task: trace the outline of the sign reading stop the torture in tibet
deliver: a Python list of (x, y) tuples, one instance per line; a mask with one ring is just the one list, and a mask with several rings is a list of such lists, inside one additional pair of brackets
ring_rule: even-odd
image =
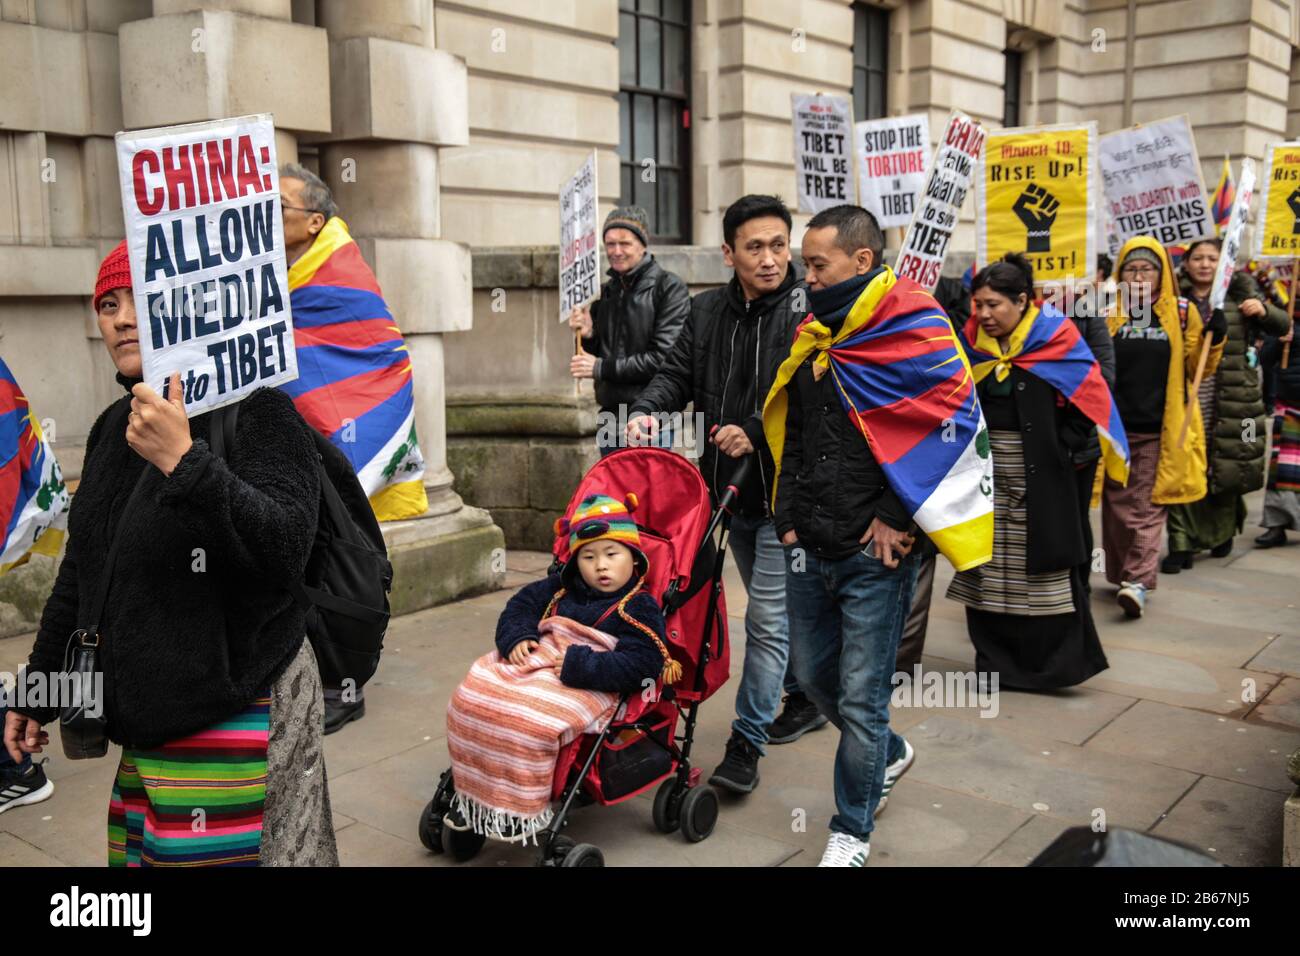
[(930, 151), (928, 117), (923, 114), (863, 121), (854, 125), (854, 133), (858, 166), (858, 202), (875, 216), (881, 228), (906, 227), (911, 223), (918, 196), (924, 187)]
[(977, 263), (987, 265), (1009, 252), (1023, 253), (1031, 263), (1036, 283), (1091, 278), (1095, 270), (1097, 236), (1096, 122), (1079, 125), (1064, 124), (990, 131), (976, 181)]
[(269, 113), (215, 121), (120, 133), (115, 138), (144, 381), (161, 394), (172, 373), (179, 373), (187, 411), (190, 416), (238, 401), (259, 387), (280, 385), (298, 377), (289, 297), (273, 125)]
[(560, 320), (565, 322), (573, 308), (586, 305), (599, 295), (598, 208), (597, 204), (596, 155), (594, 149), (575, 174), (560, 189), (559, 303)]
[(1268, 147), (1264, 162), (1257, 227), (1255, 231), (1255, 256), (1261, 258), (1300, 258), (1300, 142), (1273, 143)]
[(1164, 246), (1185, 244), (1198, 238), (1215, 236), (1215, 229), (1195, 142), (1187, 115), (1183, 115), (1140, 125), (1101, 136), (1098, 153), (1103, 189), (1111, 223), (1121, 244), (1134, 236), (1151, 236)]

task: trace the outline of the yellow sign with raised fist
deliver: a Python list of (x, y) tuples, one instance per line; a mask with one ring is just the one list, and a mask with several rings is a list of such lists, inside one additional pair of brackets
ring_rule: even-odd
[(1260, 258), (1300, 258), (1300, 142), (1274, 143), (1267, 148), (1260, 192), (1259, 216), (1255, 233), (1255, 257)]
[(1032, 264), (1036, 283), (1089, 278), (1095, 272), (1097, 189), (1095, 121), (1081, 125), (1058, 125), (989, 131), (976, 179), (977, 267), (992, 263), (1008, 252), (1023, 253)]

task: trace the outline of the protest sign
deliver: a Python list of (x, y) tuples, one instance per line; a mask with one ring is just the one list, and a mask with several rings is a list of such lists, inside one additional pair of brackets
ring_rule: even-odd
[(1236, 259), (1240, 249), (1255, 182), (1254, 161), (1247, 157), (1242, 159), (1239, 182), (1227, 226), (1223, 235), (1223, 245), (1210, 296), (1211, 309), (1222, 308), (1236, 265)]
[(253, 390), (294, 380), (298, 375), (290, 309), (273, 122), (269, 113), (186, 125), (117, 133), (116, 141), (126, 233), (145, 382), (160, 393), (173, 372), (179, 372), (189, 416), (239, 401)]
[(973, 182), (977, 162), (984, 146), (986, 133), (973, 119), (955, 110), (949, 118), (944, 135), (938, 144), (916, 212), (909, 226), (895, 264), (895, 273), (911, 278), (927, 290), (933, 290), (940, 276), (944, 260), (964, 202)]
[(1300, 142), (1270, 144), (1265, 157), (1257, 226), (1255, 232), (1255, 255), (1259, 258), (1292, 258), (1300, 255)]
[(1215, 231), (1195, 141), (1186, 115), (1139, 125), (1102, 136), (1099, 143), (1098, 158), (1106, 203), (1120, 243), (1139, 235), (1151, 236), (1164, 246), (1185, 244), (1198, 238), (1215, 236)]
[(858, 203), (874, 214), (881, 228), (904, 227), (911, 223), (918, 196), (924, 187), (929, 157), (929, 123), (926, 114), (863, 121), (854, 125), (854, 134), (858, 167)]
[(791, 94), (793, 114), (794, 156), (799, 211), (814, 213), (838, 205), (854, 202), (852, 162), (852, 104), (847, 98), (813, 94)]
[(1072, 278), (1091, 279), (1095, 271), (1097, 239), (1096, 232), (1096, 122), (1079, 125), (1064, 124), (990, 131), (976, 178), (977, 263), (992, 263), (1008, 252), (1023, 253), (1033, 267), (1035, 282), (1057, 282)]
[(565, 322), (573, 308), (586, 305), (599, 295), (598, 210), (596, 167), (596, 155), (594, 149), (580, 168), (561, 188), (559, 196), (560, 212), (559, 297), (560, 320)]

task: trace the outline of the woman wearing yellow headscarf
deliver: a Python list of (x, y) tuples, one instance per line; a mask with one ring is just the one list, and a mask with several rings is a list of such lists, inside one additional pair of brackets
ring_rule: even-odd
[[(1158, 560), (1168, 505), (1195, 502), (1206, 495), (1206, 448), (1200, 409), (1191, 390), (1206, 328), (1212, 335), (1205, 375), (1214, 373), (1222, 354), (1227, 328), (1222, 312), (1216, 309), (1207, 324), (1194, 304), (1178, 296), (1171, 262), (1164, 248), (1151, 237), (1134, 237), (1124, 245), (1118, 258), (1119, 305), (1109, 322), (1116, 357), (1115, 399), (1129, 442), (1130, 468), (1127, 486), (1107, 479), (1103, 488), (1102, 527), (1107, 581), (1120, 587), (1116, 599), (1128, 617), (1142, 617), (1148, 592), (1156, 588)], [(1186, 414), (1191, 416), (1183, 444), (1179, 444)]]

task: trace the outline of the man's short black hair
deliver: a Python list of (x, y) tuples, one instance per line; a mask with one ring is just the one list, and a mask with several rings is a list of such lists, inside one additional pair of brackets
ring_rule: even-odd
[(880, 264), (884, 246), (883, 234), (874, 215), (862, 207), (850, 204), (842, 204), (824, 210), (814, 215), (808, 223), (807, 230), (834, 226), (837, 230), (835, 245), (850, 256), (863, 247), (872, 251), (875, 264)]
[(735, 236), (740, 226), (753, 219), (770, 216), (781, 219), (785, 224), (788, 232), (792, 230), (792, 216), (779, 196), (750, 194), (742, 197), (730, 205), (724, 213), (723, 222), (724, 239), (727, 245), (734, 248)]

